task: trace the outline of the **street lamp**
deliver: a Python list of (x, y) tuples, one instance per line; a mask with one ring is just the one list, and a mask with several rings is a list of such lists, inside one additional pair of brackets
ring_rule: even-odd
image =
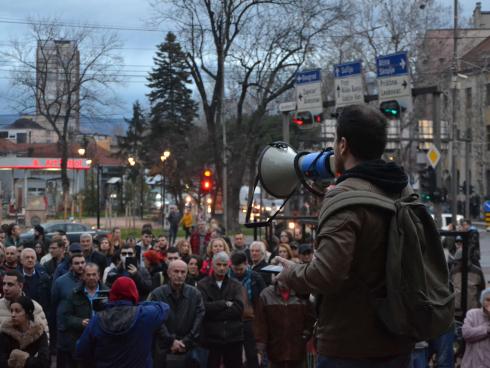
[(170, 157), (171, 153), (169, 150), (165, 150), (160, 157), (160, 159), (162, 163), (162, 171), (161, 192), (162, 202), (161, 209), (162, 217), (161, 219), (162, 231), (164, 230), (165, 212), (165, 175), (164, 171), (165, 165), (166, 160)]
[(79, 157), (80, 156), (84, 156), (86, 152), (86, 149), (82, 147), (81, 146), (78, 150)]

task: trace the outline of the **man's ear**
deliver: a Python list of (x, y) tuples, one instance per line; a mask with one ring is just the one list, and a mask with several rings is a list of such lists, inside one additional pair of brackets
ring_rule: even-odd
[(348, 152), (349, 149), (347, 139), (346, 141), (345, 137), (341, 137), (338, 143), (339, 154), (343, 155), (347, 152)]

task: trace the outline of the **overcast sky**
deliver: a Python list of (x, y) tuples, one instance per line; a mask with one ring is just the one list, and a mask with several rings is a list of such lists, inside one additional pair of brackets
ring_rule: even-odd
[[(146, 23), (151, 15), (151, 9), (147, 0), (0, 0), (0, 50), (4, 50), (9, 44), (9, 40), (28, 33), (28, 25), (9, 23), (13, 21), (23, 21), (28, 17), (55, 17), (66, 23), (83, 23), (120, 26), (126, 28), (150, 28), (150, 26)], [(124, 75), (134, 75), (134, 77), (126, 77), (128, 83), (124, 86), (116, 87), (118, 94), (126, 107), (116, 112), (120, 116), (130, 117), (132, 103), (137, 99), (146, 104), (145, 94), (148, 92), (145, 86), (145, 76), (152, 66), (152, 58), (154, 54), (156, 45), (163, 41), (166, 31), (158, 32), (118, 30), (120, 37), (124, 44), (121, 54), (124, 58), (125, 68)], [(14, 113), (7, 100), (2, 98), (9, 87), (9, 66), (2, 63), (0, 58), (0, 114), (7, 114)], [(476, 1), (471, 0), (460, 0), (463, 10), (463, 15), (467, 17), (472, 14)], [(482, 10), (490, 10), (490, 0), (482, 0)], [(452, 5), (453, 0), (441, 0), (445, 5)]]

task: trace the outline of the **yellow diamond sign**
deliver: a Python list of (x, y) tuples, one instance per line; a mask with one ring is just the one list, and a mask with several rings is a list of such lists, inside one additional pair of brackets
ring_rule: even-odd
[(439, 150), (432, 144), (429, 149), (427, 153), (427, 157), (429, 162), (433, 168), (437, 168), (436, 167), (441, 157), (441, 154)]

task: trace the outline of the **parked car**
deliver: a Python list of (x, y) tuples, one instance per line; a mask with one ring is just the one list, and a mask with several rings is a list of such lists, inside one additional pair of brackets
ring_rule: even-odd
[[(100, 237), (109, 233), (109, 231), (103, 230), (94, 230), (89, 226), (85, 224), (78, 223), (72, 222), (51, 222), (40, 225), (45, 229), (46, 239), (48, 242), (55, 232), (62, 230), (66, 233), (71, 243), (76, 242), (80, 242), (80, 235), (84, 233), (89, 233), (95, 238)], [(31, 229), (21, 234), (20, 239), (22, 243), (32, 243), (34, 239), (34, 229)]]

